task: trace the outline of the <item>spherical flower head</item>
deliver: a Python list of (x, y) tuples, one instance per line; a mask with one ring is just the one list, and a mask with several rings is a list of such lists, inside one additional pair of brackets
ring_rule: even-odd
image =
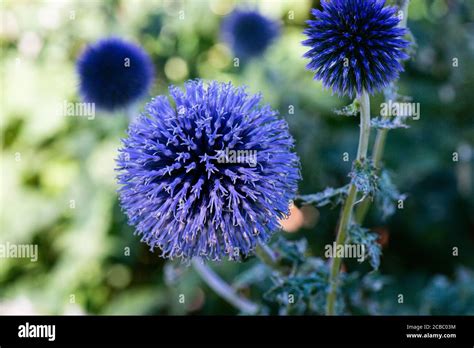
[(136, 101), (147, 93), (153, 79), (154, 71), (151, 59), (144, 50), (135, 44), (129, 43), (117, 38), (108, 38), (99, 41), (92, 45), (88, 46), (79, 58), (77, 62), (77, 68), (80, 79), (80, 93), (85, 101), (95, 103), (96, 107), (102, 109), (112, 111), (118, 108), (124, 107)]
[(130, 126), (117, 160), (120, 202), (131, 224), (152, 250), (158, 246), (165, 258), (177, 257), (188, 260), (194, 257), (219, 261), (223, 256), (234, 260), (251, 253), (259, 242), (265, 243), (280, 226), (279, 221), (289, 213), (290, 200), (295, 196), (299, 174), (299, 159), (292, 151), (293, 141), (285, 121), (276, 117), (276, 113), (268, 105), (260, 106), (261, 95), (248, 95), (244, 88), (236, 88), (229, 84), (213, 82), (206, 84), (199, 80), (186, 82), (184, 91), (170, 86), (171, 102), (166, 96), (158, 96), (146, 105), (144, 113)]
[(278, 23), (266, 17), (255, 11), (247, 10), (235, 10), (228, 16), (223, 21), (221, 30), (223, 39), (232, 49), (235, 55), (245, 59), (262, 55), (267, 48), (276, 38), (279, 34), (279, 27)]
[(339, 95), (347, 95), (352, 96), (365, 90), (372, 94), (382, 89), (395, 79), (403, 69), (400, 60), (408, 58), (407, 54), (402, 50), (410, 44), (402, 37), (407, 30), (397, 27), (400, 20), (396, 15), (397, 9), (393, 7), (384, 7), (385, 0), (325, 0), (321, 2), (324, 11), (313, 9), (312, 13), (316, 19), (307, 21), (309, 26), (304, 32), (309, 38), (302, 43), (311, 49), (303, 56), (310, 59), (307, 68), (316, 72), (315, 79), (322, 80), (324, 87), (331, 88)]

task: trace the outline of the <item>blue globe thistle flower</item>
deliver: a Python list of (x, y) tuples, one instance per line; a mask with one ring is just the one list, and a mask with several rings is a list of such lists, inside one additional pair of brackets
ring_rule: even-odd
[(279, 33), (279, 27), (278, 23), (266, 17), (255, 11), (247, 10), (235, 10), (223, 20), (221, 30), (223, 39), (232, 49), (235, 55), (244, 59), (262, 55), (269, 45), (275, 40)]
[(299, 175), (299, 159), (291, 150), (293, 143), (286, 121), (276, 118), (276, 113), (268, 105), (260, 106), (261, 95), (248, 95), (244, 88), (236, 88), (229, 84), (213, 82), (206, 85), (200, 80), (186, 82), (184, 92), (174, 86), (170, 87), (171, 103), (166, 96), (158, 96), (146, 105), (144, 113), (130, 126), (117, 160), (118, 181), (121, 186), (119, 193), (121, 204), (136, 232), (153, 250), (158, 247), (165, 258), (179, 257), (186, 260), (196, 256), (204, 259), (219, 260), (225, 256), (234, 259), (250, 254), (259, 242), (266, 242), (274, 231), (279, 228), (279, 220), (289, 213), (289, 205), (296, 192)]
[(80, 93), (83, 97), (85, 101), (95, 103), (98, 108), (111, 111), (120, 107), (124, 107), (136, 101), (147, 93), (153, 79), (154, 71), (151, 59), (144, 50), (135, 44), (129, 43), (117, 38), (108, 38), (99, 41), (92, 45), (88, 46), (77, 62), (77, 68), (80, 79)]
[(361, 93), (363, 89), (372, 94), (387, 86), (392, 80), (396, 79), (403, 68), (399, 60), (407, 59), (408, 55), (402, 50), (410, 44), (402, 37), (407, 30), (396, 27), (400, 20), (395, 14), (398, 9), (388, 6), (384, 8), (385, 0), (330, 0), (321, 2), (324, 11), (313, 9), (312, 13), (316, 19), (307, 21), (309, 27), (304, 32), (309, 38), (302, 43), (311, 49), (303, 56), (311, 60), (307, 68), (316, 72), (315, 79), (322, 80), (324, 87), (331, 88), (339, 95), (347, 95), (351, 96), (355, 93)]

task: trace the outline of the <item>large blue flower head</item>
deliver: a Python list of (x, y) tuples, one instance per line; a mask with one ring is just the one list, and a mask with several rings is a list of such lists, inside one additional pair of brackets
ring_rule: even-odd
[(162, 257), (179, 257), (185, 260), (195, 257), (214, 260), (227, 256), (231, 259), (237, 259), (252, 252), (259, 242), (266, 242), (274, 231), (279, 228), (279, 220), (288, 214), (290, 201), (295, 196), (299, 174), (299, 159), (292, 151), (293, 141), (285, 121), (276, 117), (276, 113), (268, 105), (260, 106), (261, 95), (248, 95), (244, 88), (236, 88), (229, 84), (213, 82), (206, 84), (199, 80), (186, 82), (184, 92), (174, 86), (170, 87), (171, 102), (166, 96), (158, 96), (146, 105), (144, 113), (129, 126), (128, 137), (124, 139), (117, 161), (120, 200), (131, 224), (152, 250), (157, 247), (162, 250)]
[(275, 39), (279, 33), (279, 27), (278, 23), (266, 17), (255, 11), (249, 10), (241, 10), (237, 9), (224, 19), (221, 30), (223, 39), (232, 49), (235, 55), (244, 59), (253, 57), (260, 56)]
[(407, 54), (402, 50), (410, 44), (402, 37), (407, 30), (397, 27), (400, 20), (396, 14), (397, 8), (388, 6), (384, 8), (385, 0), (322, 0), (323, 11), (313, 9), (312, 13), (316, 19), (307, 21), (309, 26), (304, 32), (309, 38), (302, 43), (311, 48), (304, 56), (311, 60), (306, 68), (316, 71), (315, 79), (322, 80), (324, 87), (333, 89), (337, 94), (351, 96), (364, 90), (372, 94), (382, 89), (395, 79), (403, 69), (400, 60), (408, 58)]
[(97, 107), (103, 109), (111, 111), (118, 108), (124, 107), (134, 102), (147, 93), (153, 79), (154, 71), (152, 63), (150, 58), (144, 50), (137, 45), (129, 43), (117, 38), (108, 38), (99, 41), (92, 45), (88, 46), (77, 62), (77, 68), (80, 79), (80, 92), (85, 101), (95, 103)]

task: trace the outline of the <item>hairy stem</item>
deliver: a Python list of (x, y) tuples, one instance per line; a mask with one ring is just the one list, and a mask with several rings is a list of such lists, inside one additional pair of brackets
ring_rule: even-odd
[(239, 296), (233, 288), (222, 279), (210, 268), (199, 260), (193, 258), (192, 262), (193, 266), (196, 271), (207, 284), (213, 290), (220, 296), (239, 310), (244, 313), (251, 314), (255, 314), (258, 312), (259, 306), (245, 298)]
[[(360, 127), (359, 142), (356, 161), (362, 162), (366, 159), (369, 141), (370, 131), (370, 102), (368, 94), (364, 89), (361, 94), (358, 96), (360, 104)], [(345, 244), (348, 228), (351, 221), (353, 207), (357, 196), (357, 189), (355, 185), (351, 183), (349, 187), (349, 191), (342, 210), (338, 226), (336, 241), (336, 246)], [(333, 257), (330, 270), (329, 279), (329, 291), (327, 296), (326, 311), (326, 315), (334, 315), (338, 284), (338, 277), (340, 270), (342, 259), (338, 257)]]
[[(372, 153), (373, 164), (377, 168), (379, 168), (380, 164), (383, 154), (385, 146), (388, 129), (379, 129), (377, 132), (375, 142), (373, 146)], [(358, 224), (362, 224), (367, 214), (371, 204), (371, 200), (369, 198), (365, 198), (358, 206), (355, 213), (355, 220)], [(399, 26), (401, 28), (406, 28), (407, 23), (409, 0), (399, 0), (399, 7), (403, 14), (402, 20), (400, 21)], [(390, 98), (386, 98), (385, 102), (389, 102)], [(385, 116), (383, 118), (388, 118), (391, 116)], [(392, 96), (392, 93), (387, 94)]]

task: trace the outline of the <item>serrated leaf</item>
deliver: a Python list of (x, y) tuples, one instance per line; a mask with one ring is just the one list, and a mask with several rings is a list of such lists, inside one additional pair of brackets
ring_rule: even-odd
[(378, 269), (380, 264), (381, 250), (380, 244), (378, 242), (378, 234), (371, 231), (356, 224), (352, 224), (350, 227), (348, 237), (348, 243), (361, 244), (365, 246), (365, 251), (371, 265), (374, 270)]
[(377, 171), (370, 159), (368, 159), (363, 162), (357, 161), (354, 162), (352, 170), (349, 174), (349, 176), (351, 179), (351, 183), (355, 185), (357, 189), (357, 191), (362, 192), (364, 196), (373, 196), (377, 189), (377, 181), (378, 177), (376, 173)]
[(330, 204), (333, 206), (343, 203), (347, 194), (348, 189), (350, 185), (345, 185), (345, 186), (338, 188), (327, 187), (325, 190), (314, 194), (303, 195), (297, 196), (296, 200), (301, 202), (305, 204), (312, 204), (317, 207), (321, 207)]
[(409, 126), (403, 122), (405, 118), (401, 117), (394, 117), (392, 118), (372, 118), (371, 121), (371, 126), (372, 128), (381, 129), (390, 129), (405, 128), (409, 128)]
[(378, 190), (375, 197), (377, 202), (377, 207), (381, 210), (382, 214), (382, 219), (386, 220), (389, 216), (393, 215), (396, 209), (396, 202), (406, 199), (406, 195), (399, 192), (397, 188), (393, 183), (390, 176), (389, 171), (383, 170), (380, 174), (378, 182)]
[(280, 236), (272, 245), (272, 249), (275, 251), (279, 258), (281, 263), (289, 263), (295, 266), (299, 265), (305, 262), (305, 254), (307, 247), (307, 240), (303, 239), (296, 241), (291, 241), (286, 239)]
[(272, 279), (275, 285), (263, 295), (266, 300), (277, 302), (281, 307), (280, 312), (288, 314), (304, 314), (309, 313), (324, 314), (325, 303), (328, 285), (328, 264), (319, 258), (307, 258), (312, 261), (304, 264), (294, 275), (283, 277), (273, 277)]
[(360, 110), (360, 104), (358, 100), (359, 99), (354, 99), (354, 101), (349, 105), (342, 107), (343, 108), (333, 110), (335, 114), (345, 116), (350, 116), (350, 117), (358, 115)]

